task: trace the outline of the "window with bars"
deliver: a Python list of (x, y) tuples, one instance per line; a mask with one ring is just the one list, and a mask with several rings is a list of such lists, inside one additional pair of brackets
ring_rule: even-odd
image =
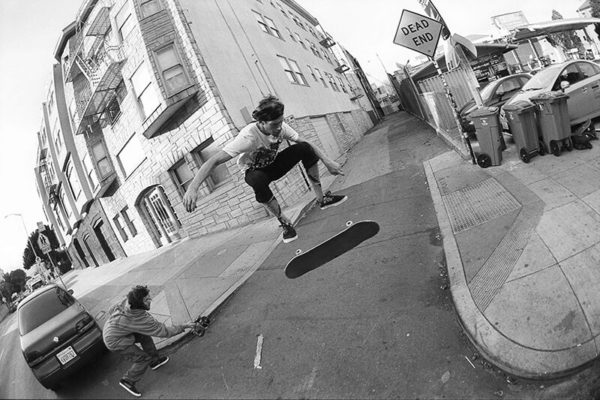
[(277, 56), (284, 71), (290, 82), (293, 83), (308, 86), (308, 84), (304, 76), (300, 70), (298, 64), (294, 60), (288, 59), (282, 56)]

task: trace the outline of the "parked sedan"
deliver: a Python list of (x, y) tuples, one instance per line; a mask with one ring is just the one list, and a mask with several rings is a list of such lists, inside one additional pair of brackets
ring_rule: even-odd
[(56, 284), (50, 284), (37, 290), (23, 300), (17, 308), (17, 316), (22, 354), (37, 380), (45, 387), (54, 390), (62, 379), (81, 368), (84, 364), (94, 359), (105, 350), (101, 329), (93, 318), (87, 311), (72, 295), (72, 290), (67, 291)]
[(508, 101), (504, 106), (522, 101), (530, 101), (531, 98), (547, 92), (556, 91), (562, 91), (569, 97), (567, 101), (569, 113), (570, 125), (576, 125), (600, 115), (600, 65), (586, 60), (572, 60), (562, 63), (552, 65), (540, 71), (523, 86), (522, 90)]
[[(501, 107), (527, 83), (533, 76), (527, 73), (520, 73), (501, 78), (489, 83), (481, 90), (480, 94), (482, 98), (483, 106), (488, 107)], [(474, 100), (469, 100), (459, 111), (459, 113), (463, 130), (472, 136), (475, 134), (475, 128), (472, 121), (468, 119), (469, 114), (478, 108)]]

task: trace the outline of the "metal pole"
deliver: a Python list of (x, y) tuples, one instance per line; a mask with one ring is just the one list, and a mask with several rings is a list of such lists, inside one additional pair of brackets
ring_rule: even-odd
[(442, 81), (445, 91), (447, 97), (451, 104), (453, 112), (454, 119), (464, 144), (466, 145), (469, 151), (473, 164), (476, 164), (476, 161), (470, 141), (467, 135), (463, 130), (460, 121), (457, 104), (456, 103), (451, 92), (437, 61), (436, 62), (435, 57), (431, 57), (433, 63)]

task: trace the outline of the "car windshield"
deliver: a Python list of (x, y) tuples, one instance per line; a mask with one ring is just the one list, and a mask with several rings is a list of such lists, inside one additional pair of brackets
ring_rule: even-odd
[(60, 288), (56, 288), (53, 290), (49, 290), (30, 300), (19, 309), (19, 330), (21, 335), (26, 334), (44, 323), (60, 313), (75, 303), (74, 298), (67, 292)]
[(528, 91), (533, 90), (544, 89), (548, 88), (549, 91), (557, 77), (558, 68), (548, 68), (539, 72), (532, 77), (522, 88), (523, 91)]
[(494, 89), (497, 85), (494, 84), (497, 82), (492, 82), (488, 84), (480, 91), (480, 95), (484, 103), (490, 99), (494, 90)]

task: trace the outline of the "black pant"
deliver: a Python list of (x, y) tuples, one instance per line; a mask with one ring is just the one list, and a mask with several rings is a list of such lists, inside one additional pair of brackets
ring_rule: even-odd
[(302, 142), (290, 146), (279, 153), (271, 164), (262, 168), (254, 169), (247, 169), (245, 176), (245, 181), (254, 189), (256, 200), (260, 203), (267, 203), (273, 198), (273, 194), (269, 186), (270, 183), (279, 179), (292, 169), (298, 162), (302, 161), (303, 166), (307, 170), (316, 164), (319, 160), (312, 146), (306, 142)]

